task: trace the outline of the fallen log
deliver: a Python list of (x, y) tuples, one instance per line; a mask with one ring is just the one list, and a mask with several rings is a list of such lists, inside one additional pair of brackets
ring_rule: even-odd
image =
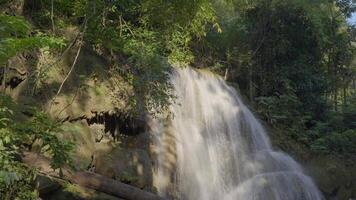
[(165, 200), (165, 199), (157, 195), (140, 189), (130, 185), (119, 182), (119, 181), (108, 178), (101, 175), (89, 172), (76, 172), (72, 170), (67, 167), (62, 168), (62, 172), (63, 176), (59, 176), (59, 170), (54, 171), (50, 165), (50, 161), (48, 158), (33, 152), (25, 152), (22, 159), (24, 163), (29, 165), (38, 169), (40, 173), (51, 177), (57, 179), (61, 179), (68, 180), (69, 182), (77, 184), (83, 187), (92, 189), (121, 198), (129, 200)]

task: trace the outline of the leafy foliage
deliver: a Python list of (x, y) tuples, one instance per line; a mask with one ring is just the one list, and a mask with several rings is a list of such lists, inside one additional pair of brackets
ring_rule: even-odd
[(21, 52), (27, 50), (31, 48), (42, 47), (64, 47), (64, 41), (60, 39), (46, 36), (42, 34), (38, 33), (37, 35), (33, 36), (29, 36), (31, 30), (31, 26), (27, 21), (20, 17), (11, 16), (2, 14), (0, 14), (0, 65), (5, 64), (9, 58), (13, 57), (16, 53)]
[(34, 142), (39, 141), (41, 142), (41, 151), (51, 156), (52, 160), (52, 168), (56, 169), (66, 164), (71, 164), (69, 153), (73, 147), (72, 143), (60, 140), (58, 137), (61, 131), (62, 131), (60, 127), (61, 124), (53, 121), (44, 113), (35, 109), (32, 118), (24, 123), (13, 128), (24, 137), (21, 138), (22, 143), (26, 142), (30, 145), (30, 149), (34, 144)]
[(58, 124), (53, 122), (42, 112), (36, 111), (31, 119), (23, 123), (15, 123), (14, 112), (16, 112), (16, 104), (14, 104), (10, 97), (2, 95), (0, 97), (0, 171), (0, 195), (6, 199), (37, 199), (38, 194), (35, 190), (35, 185), (33, 184), (35, 176), (35, 171), (29, 168), (20, 161), (21, 152), (30, 148), (31, 148), (35, 140), (41, 141), (40, 150), (46, 152), (52, 157), (52, 165), (53, 169), (59, 168), (65, 164), (70, 162), (69, 157), (69, 152), (72, 148), (73, 144), (65, 141), (60, 141), (56, 135), (60, 130)]
[(10, 98), (6, 96), (0, 96), (0, 193), (3, 199), (37, 199), (37, 195), (34, 191), (31, 185), (34, 179), (34, 174), (32, 170), (28, 169), (25, 165), (20, 162), (16, 158), (18, 151), (18, 146), (15, 144), (18, 140), (18, 135), (14, 135), (9, 127), (12, 122), (13, 113), (12, 109), (14, 105)]
[[(211, 25), (218, 31), (219, 29), (212, 5), (209, 0), (186, 1), (160, 1), (156, 0), (112, 1), (54, 0), (55, 13), (55, 24), (64, 23), (77, 25), (88, 19), (85, 41), (99, 54), (103, 55), (111, 61), (113, 71), (127, 77), (127, 81), (135, 89), (135, 95), (132, 99), (132, 104), (139, 113), (155, 111), (159, 112), (167, 107), (172, 96), (170, 91), (171, 87), (168, 81), (172, 63), (190, 63), (195, 59), (190, 47), (194, 39), (202, 39)], [(32, 12), (45, 14), (41, 16), (34, 16), (34, 22), (47, 20), (42, 27), (49, 28), (50, 10), (51, 6), (50, 2), (41, 0), (41, 4), (28, 5)]]
[[(20, 199), (29, 200), (34, 199), (38, 199), (38, 194), (35, 189), (34, 181), (36, 173), (31, 169), (21, 162), (21, 155), (22, 151), (31, 149), (35, 141), (41, 141), (40, 149), (53, 158), (52, 165), (53, 169), (59, 168), (63, 165), (70, 162), (69, 157), (69, 152), (72, 148), (72, 144), (58, 139), (56, 135), (60, 131), (59, 124), (52, 122), (49, 117), (40, 111), (34, 110), (33, 117), (24, 122), (20, 123), (16, 122), (15, 117), (18, 107), (9, 96), (0, 95), (0, 195), (4, 200)], [(31, 26), (24, 18), (1, 14), (0, 15), (0, 65), (5, 65), (7, 61), (18, 53), (30, 49), (44, 47), (62, 47), (64, 44), (63, 40), (46, 36), (40, 33), (31, 36)]]
[(327, 153), (336, 152), (342, 154), (352, 154), (356, 153), (356, 134), (355, 130), (350, 130), (343, 132), (335, 132), (331, 133), (324, 137), (321, 137), (314, 141), (311, 147), (311, 149), (317, 152), (322, 153)]

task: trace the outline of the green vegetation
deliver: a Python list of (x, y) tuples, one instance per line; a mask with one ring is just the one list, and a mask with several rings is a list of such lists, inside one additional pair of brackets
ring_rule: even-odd
[[(188, 1), (154, 1), (150, 0), (140, 1), (100, 1), (65, 0), (61, 1), (53, 1), (55, 9), (54, 16), (56, 16), (52, 26), (64, 26), (69, 24), (86, 27), (84, 41), (98, 53), (110, 60), (113, 70), (124, 75), (127, 79), (128, 83), (134, 87), (136, 97), (132, 99), (133, 105), (137, 105), (138, 112), (155, 110), (159, 111), (165, 109), (169, 102), (171, 88), (167, 80), (170, 69), (169, 63), (190, 63), (193, 57), (190, 45), (195, 37), (204, 38), (209, 24), (218, 28), (212, 6), (208, 0)], [(34, 21), (43, 29), (51, 29), (51, 1), (42, 1), (38, 4), (30, 1), (28, 12), (37, 14), (32, 15)]]
[(208, 66), (222, 74), (226, 72), (229, 81), (238, 83), (241, 91), (247, 96), (262, 118), (272, 125), (283, 130), (297, 141), (320, 153), (354, 153), (355, 143), (346, 142), (355, 140), (354, 132), (355, 126), (355, 80), (356, 67), (355, 58), (356, 49), (355, 42), (355, 27), (346, 23), (346, 19), (355, 9), (355, 5), (350, 1), (309, 1), (291, 0), (285, 1), (275, 0), (257, 1), (213, 1), (223, 33), (209, 32), (204, 40), (195, 45), (196, 59), (199, 65)]
[(1, 24), (0, 33), (0, 64), (2, 65), (6, 63), (8, 59), (12, 57), (18, 53), (22, 51), (29, 50), (30, 48), (41, 47), (60, 47), (64, 45), (64, 43), (61, 39), (45, 36), (44, 33), (39, 32), (30, 34), (31, 29), (31, 25), (27, 21), (21, 17), (10, 16), (0, 13), (0, 26)]
[(55, 169), (59, 168), (65, 164), (70, 164), (69, 153), (72, 147), (72, 144), (61, 140), (57, 137), (60, 131), (59, 124), (52, 121), (42, 112), (34, 110), (31, 117), (26, 121), (19, 123), (15, 121), (15, 114), (18, 108), (14, 102), (8, 96), (0, 95), (0, 102), (0, 165), (0, 194), (5, 200), (10, 199), (37, 199), (37, 193), (35, 192), (33, 183), (35, 176), (35, 171), (25, 165), (21, 161), (21, 155), (23, 151), (30, 150), (39, 142), (39, 150), (52, 158), (52, 168)]
[[(33, 183), (36, 173), (21, 162), (21, 155), (23, 151), (31, 150), (35, 143), (39, 143), (41, 153), (52, 158), (52, 167), (55, 169), (70, 163), (68, 154), (74, 144), (60, 141), (61, 125), (46, 114), (46, 110), (32, 110), (24, 123), (15, 118), (20, 108), (6, 94), (8, 62), (13, 57), (29, 50), (36, 52), (40, 48), (55, 49), (54, 54), (62, 54), (66, 45), (69, 50), (75, 44), (82, 45), (104, 58), (109, 65), (110, 74), (122, 76), (134, 92), (129, 100), (136, 114), (142, 115), (147, 112), (154, 114), (165, 110), (172, 100), (172, 85), (167, 81), (173, 65), (182, 66), (189, 65), (199, 68), (207, 68), (226, 77), (229, 82), (237, 83), (242, 94), (248, 97), (252, 105), (262, 118), (274, 127), (284, 130), (288, 137), (305, 146), (313, 152), (323, 154), (330, 153), (344, 156), (356, 153), (356, 42), (356, 27), (346, 23), (346, 19), (355, 11), (355, 4), (347, 0), (181, 0), (50, 0), (23, 0), (22, 13), (11, 12), (9, 0), (0, 0), (0, 79), (3, 90), (0, 99), (0, 195), (8, 199), (36, 199), (38, 194)], [(63, 29), (75, 26), (79, 33), (73, 41), (66, 41)], [(98, 95), (103, 95), (97, 86)]]

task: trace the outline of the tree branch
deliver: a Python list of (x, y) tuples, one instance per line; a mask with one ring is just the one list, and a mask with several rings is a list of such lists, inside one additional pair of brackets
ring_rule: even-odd
[(61, 91), (65, 82), (66, 82), (69, 77), (74, 69), (74, 68), (76, 64), (81, 51), (83, 45), (84, 35), (86, 30), (86, 26), (88, 19), (89, 18), (86, 18), (84, 24), (84, 28), (81, 36), (81, 40), (79, 42), (79, 47), (76, 55), (71, 67), (69, 71), (62, 82), (58, 90), (51, 103), (50, 107), (50, 109), (53, 104), (56, 98), (57, 98)]

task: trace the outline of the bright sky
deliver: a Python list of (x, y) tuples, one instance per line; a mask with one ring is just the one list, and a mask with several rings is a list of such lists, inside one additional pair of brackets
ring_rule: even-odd
[(354, 12), (352, 16), (348, 19), (348, 22), (352, 24), (356, 24), (356, 13)]

